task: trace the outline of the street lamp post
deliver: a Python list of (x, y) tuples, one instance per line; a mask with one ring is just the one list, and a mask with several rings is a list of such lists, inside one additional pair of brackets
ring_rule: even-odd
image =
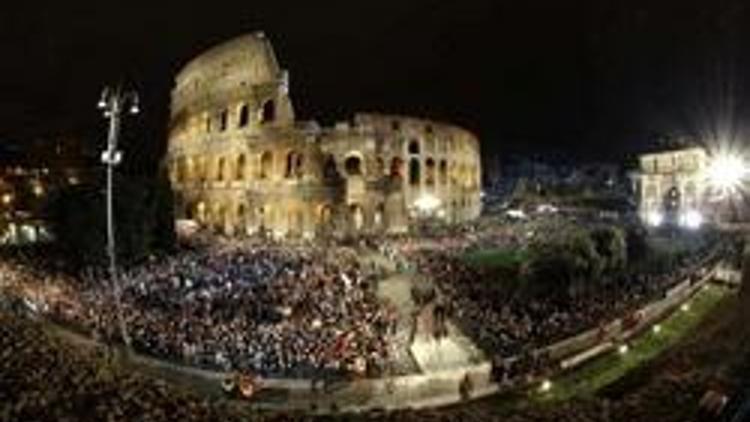
[(126, 109), (135, 116), (139, 111), (139, 101), (137, 93), (133, 91), (125, 91), (119, 86), (113, 89), (108, 87), (103, 90), (98, 106), (104, 113), (104, 117), (109, 120), (109, 126), (107, 144), (107, 149), (102, 152), (101, 160), (107, 167), (106, 205), (107, 221), (107, 253), (109, 261), (109, 272), (110, 280), (113, 290), (120, 333), (125, 344), (129, 348), (131, 344), (124, 318), (121, 301), (121, 288), (117, 272), (113, 196), (114, 168), (122, 162), (122, 152), (117, 149), (121, 124), (122, 114)]

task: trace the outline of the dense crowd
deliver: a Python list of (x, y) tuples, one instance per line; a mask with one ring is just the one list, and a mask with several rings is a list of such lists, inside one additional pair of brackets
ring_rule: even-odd
[[(152, 259), (121, 274), (122, 293), (109, 284), (107, 275), (91, 272), (76, 278), (54, 270), (49, 262), (40, 263), (38, 254), (0, 260), (0, 288), (14, 304), (79, 329), (105, 343), (127, 341), (138, 351), (195, 366), (269, 376), (314, 378), (332, 376), (381, 376), (392, 367), (392, 352), (398, 324), (397, 310), (376, 296), (377, 275), (351, 248), (244, 243), (240, 245), (188, 248), (175, 255)], [(400, 267), (412, 267), (437, 283), (439, 317), (454, 321), (493, 358), (496, 380), (512, 385), (521, 378), (536, 376), (552, 367), (546, 356), (537, 352), (542, 347), (629, 314), (657, 298), (688, 277), (697, 277), (730, 250), (712, 242), (694, 251), (688, 258), (670, 263), (670, 267), (613, 274), (586, 295), (502, 296), (480, 269), (466, 264), (459, 256), (475, 248), (517, 248), (567, 222), (555, 217), (486, 225), (480, 223), (387, 239), (365, 239), (360, 246), (372, 248)], [(426, 413), (401, 412), (387, 415), (395, 420), (423, 417)], [(128, 336), (120, 331), (118, 301)]]
[(0, 309), (0, 350), (2, 354), (0, 367), (0, 420), (5, 421), (110, 421), (167, 421), (171, 420), (188, 421), (227, 421), (254, 420), (231, 411), (227, 405), (214, 403), (170, 385), (106, 363), (100, 352), (50, 337), (36, 324), (16, 317)]
[[(278, 414), (260, 414), (243, 407), (199, 397), (192, 393), (107, 362), (100, 352), (49, 337), (37, 323), (22, 320), (0, 310), (0, 349), (3, 353), (0, 365), (0, 421), (72, 421), (95, 420), (122, 421), (282, 421), (286, 422), (341, 421), (447, 421), (552, 421), (588, 422), (651, 421), (666, 422), (699, 421), (697, 417), (698, 402), (705, 390), (707, 380), (695, 371), (709, 359), (714, 363), (724, 360), (713, 358), (732, 349), (733, 360), (742, 360), (742, 355), (733, 345), (741, 343), (736, 326), (702, 330), (703, 335), (666, 356), (653, 375), (637, 380), (626, 380), (621, 387), (617, 386), (595, 397), (574, 400), (554, 406), (509, 406), (500, 399), (492, 398), (442, 409), (406, 410), (391, 412), (374, 411), (357, 416), (347, 415), (323, 417), (296, 413)], [(691, 369), (681, 374), (675, 374), (675, 367)]]
[[(325, 372), (334, 376), (346, 374), (377, 375), (386, 369), (389, 355), (389, 338), (395, 329), (396, 319), (391, 307), (377, 299), (374, 290), (375, 276), (359, 267), (356, 257), (342, 250), (331, 253), (313, 248), (290, 248), (245, 247), (217, 250), (193, 250), (150, 262), (122, 275), (123, 290), (120, 302), (129, 340), (135, 349), (159, 356), (214, 369), (248, 371), (262, 375), (306, 377)], [(59, 276), (30, 273), (23, 271), (6, 271), (6, 276), (27, 277), (46, 280), (41, 286), (46, 291), (38, 305), (33, 302), (37, 294), (30, 292), (31, 303), (61, 322), (79, 327), (104, 341), (122, 340), (113, 288), (105, 281), (107, 276), (90, 274), (81, 281)]]
[(732, 248), (719, 244), (711, 244), (697, 250), (690, 256), (672, 263), (670, 268), (650, 271), (624, 272), (610, 276), (603, 282), (591, 284), (595, 288), (585, 294), (570, 296), (561, 294), (529, 296), (497, 290), (497, 281), (483, 271), (455, 257), (438, 252), (419, 254), (419, 266), (421, 271), (432, 275), (453, 318), (485, 350), (492, 354), (502, 375), (524, 375), (542, 369), (547, 363), (545, 355), (537, 352), (544, 347), (587, 330), (601, 327), (614, 319), (630, 316), (638, 309), (652, 301), (663, 298), (668, 290), (686, 279), (696, 280), (716, 262), (730, 253)]

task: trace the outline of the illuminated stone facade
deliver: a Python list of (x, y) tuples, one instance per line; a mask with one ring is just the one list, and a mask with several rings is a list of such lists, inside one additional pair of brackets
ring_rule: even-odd
[(229, 235), (244, 235), (264, 231), (280, 236), (311, 237), (328, 234), (346, 235), (364, 233), (405, 232), (413, 219), (428, 215), (450, 222), (462, 222), (480, 215), (480, 155), (478, 139), (467, 131), (453, 125), (406, 117), (358, 113), (352, 122), (340, 123), (331, 128), (322, 128), (314, 122), (297, 122), (289, 95), (289, 74), (280, 68), (270, 43), (261, 32), (240, 37), (215, 47), (192, 61), (177, 76), (172, 101), (167, 163), (176, 195), (177, 218)]
[(705, 150), (699, 147), (688, 148), (641, 155), (639, 159), (639, 170), (635, 178), (638, 201), (638, 208), (641, 219), (654, 225), (659, 225), (663, 221), (671, 221), (678, 223), (689, 213), (704, 213), (705, 207), (707, 185), (705, 176), (708, 164), (708, 156)]

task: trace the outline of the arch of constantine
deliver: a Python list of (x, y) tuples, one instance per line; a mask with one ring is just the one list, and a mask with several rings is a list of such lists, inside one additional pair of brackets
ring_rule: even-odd
[(289, 92), (289, 73), (279, 66), (273, 48), (264, 34), (259, 32), (234, 39), (213, 48), (188, 63), (177, 76), (172, 94), (171, 117), (166, 162), (176, 195), (177, 219), (194, 221), (202, 226), (231, 236), (267, 232), (279, 236), (310, 238), (326, 234), (404, 232), (414, 219), (428, 217), (454, 223), (476, 218), (480, 213), (481, 166), (479, 141), (472, 133), (453, 125), (408, 117), (373, 114), (357, 114), (352, 121), (324, 129), (314, 122), (297, 122)]
[(639, 169), (635, 177), (638, 206), (638, 212), (641, 219), (653, 225), (659, 225), (664, 221), (682, 224), (689, 213), (705, 213), (707, 188), (706, 172), (708, 165), (708, 156), (704, 148), (697, 147), (646, 154), (639, 156)]

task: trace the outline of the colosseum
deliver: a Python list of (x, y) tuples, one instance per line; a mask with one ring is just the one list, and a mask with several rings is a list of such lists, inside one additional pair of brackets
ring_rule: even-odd
[(289, 94), (289, 72), (280, 68), (270, 42), (262, 32), (236, 38), (215, 47), (189, 62), (177, 76), (172, 94), (171, 115), (166, 162), (175, 193), (176, 218), (230, 236), (250, 235), (261, 232), (280, 237), (312, 238), (317, 236), (405, 232), (417, 219), (432, 218), (453, 224), (475, 218), (480, 214), (480, 147), (477, 138), (468, 131), (452, 125), (415, 118), (377, 114), (357, 114), (352, 121), (323, 128), (313, 121), (297, 121)]

